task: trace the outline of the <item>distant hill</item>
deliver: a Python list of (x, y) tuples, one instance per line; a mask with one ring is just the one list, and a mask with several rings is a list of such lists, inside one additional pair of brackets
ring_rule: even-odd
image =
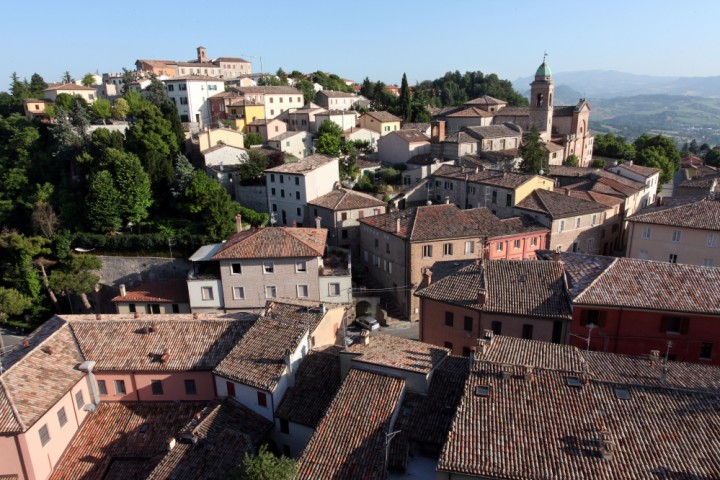
[[(686, 95), (715, 98), (720, 98), (720, 76), (702, 77), (678, 77), (639, 75), (615, 71), (595, 70), (597, 71), (567, 72), (561, 72), (553, 75), (557, 90), (560, 86), (566, 86), (583, 93), (581, 95), (591, 100), (624, 96), (661, 94), (674, 95)], [(514, 81), (513, 85), (521, 91), (525, 91), (529, 83), (533, 81), (533, 77), (522, 77)]]
[(592, 130), (598, 133), (616, 133), (632, 139), (646, 132), (665, 134), (681, 144), (694, 138), (700, 143), (708, 143), (712, 145), (720, 143), (720, 98), (712, 98), (676, 95), (638, 95), (604, 99), (597, 99), (590, 101), (592, 112), (590, 125)]

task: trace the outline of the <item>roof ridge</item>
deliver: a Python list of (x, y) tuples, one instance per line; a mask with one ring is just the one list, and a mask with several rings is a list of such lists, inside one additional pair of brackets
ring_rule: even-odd
[[(69, 322), (57, 315), (54, 315), (50, 320), (53, 318), (58, 318), (63, 324), (48, 336), (31, 348), (31, 351), (34, 351), (43, 345), (61, 331), (64, 326), (69, 326)], [(27, 357), (24, 355), (14, 363), (5, 369), (0, 375), (0, 379), (4, 375), (11, 370), (23, 360)], [(79, 346), (77, 340), (73, 332), (71, 331), (73, 342), (79, 350)], [(84, 355), (80, 352), (82, 357), (84, 358)], [(21, 348), (25, 348), (20, 345)]]
[(0, 386), (4, 392), (16, 422), (21, 429), (24, 433), (27, 429), (27, 428), (20, 415), (20, 414), (15, 405), (12, 397), (4, 380), (0, 374)]
[(580, 292), (575, 296), (575, 301), (588, 291), (592, 287), (597, 283), (599, 279), (605, 275), (611, 268), (615, 266), (620, 259), (621, 258), (617, 257), (598, 275)]

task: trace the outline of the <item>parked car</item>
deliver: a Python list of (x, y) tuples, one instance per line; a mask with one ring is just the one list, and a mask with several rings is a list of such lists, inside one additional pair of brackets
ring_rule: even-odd
[(365, 329), (373, 331), (379, 329), (380, 325), (378, 321), (372, 317), (368, 316), (364, 316), (356, 318), (356, 323), (361, 327)]

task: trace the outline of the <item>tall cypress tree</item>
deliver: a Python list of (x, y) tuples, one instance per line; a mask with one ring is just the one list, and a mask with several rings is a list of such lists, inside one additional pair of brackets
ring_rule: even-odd
[(86, 204), (88, 224), (92, 230), (101, 233), (105, 233), (111, 231), (119, 230), (121, 226), (121, 220), (119, 212), (119, 205), (121, 200), (109, 171), (103, 170), (94, 175), (90, 184)]
[(538, 174), (542, 170), (547, 167), (549, 155), (544, 143), (541, 138), (534, 124), (532, 125), (525, 143), (519, 151), (522, 161), (519, 168), (526, 173)]
[(411, 119), (412, 112), (411, 103), (411, 96), (407, 80), (406, 74), (404, 72), (402, 79), (400, 91), (399, 104), (401, 114), (404, 120), (408, 123)]

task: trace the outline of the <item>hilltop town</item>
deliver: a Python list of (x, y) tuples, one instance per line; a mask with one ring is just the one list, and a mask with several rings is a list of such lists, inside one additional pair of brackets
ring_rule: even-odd
[(634, 140), (591, 132), (592, 104), (583, 97), (568, 105), (556, 105), (554, 76), (546, 58), (536, 67), (527, 100), (495, 76), (472, 71), (456, 81), (464, 90), (451, 96), (441, 82), (398, 86), (346, 79), (327, 72), (253, 73), (253, 63), (240, 57), (212, 57), (200, 46), (192, 61), (137, 59), (134, 69), (47, 84), (38, 74), (28, 82), (14, 77), (11, 94), (0, 103), (0, 218), (5, 226), (0, 234), (0, 479), (195, 479), (258, 478), (303, 479), (720, 479), (720, 195), (720, 148), (692, 145), (680, 149), (666, 137), (643, 135)]

